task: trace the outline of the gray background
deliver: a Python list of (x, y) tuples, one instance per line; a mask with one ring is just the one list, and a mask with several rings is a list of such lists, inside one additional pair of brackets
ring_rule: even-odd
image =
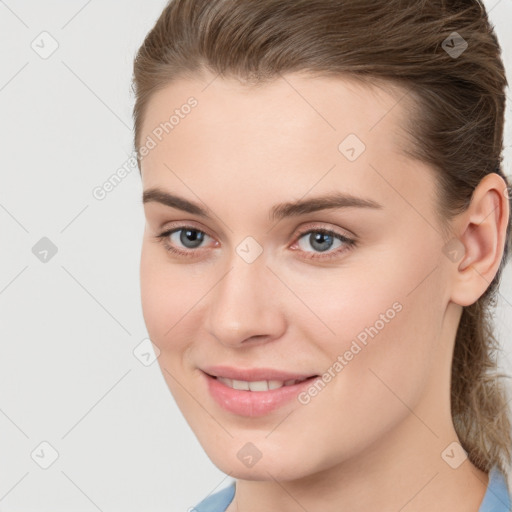
[[(165, 0), (115, 2), (111, 0), (13, 1), (0, 2), (0, 136), (2, 151), (0, 199), (0, 230), (2, 237), (0, 276), (0, 511), (185, 511), (208, 494), (231, 481), (210, 462), (179, 412), (156, 363), (149, 365), (136, 347), (147, 337), (140, 306), (139, 261), (144, 219), (140, 202), (141, 184), (136, 168), (101, 201), (92, 193), (125, 163), (132, 151), (131, 93), (130, 88), (133, 55), (164, 6)], [(504, 273), (496, 326), (503, 345), (501, 367), (512, 375), (512, 279), (510, 264)], [(509, 27), (512, 20), (512, 0), (487, 0), (487, 6), (501, 42), (510, 82), (512, 78), (512, 36)], [(512, 174), (511, 92), (509, 88), (508, 95), (505, 170)], [(52, 40), (58, 42), (58, 49), (46, 59), (40, 53), (51, 49)], [(46, 469), (40, 467), (51, 463), (54, 449), (59, 457)], [(45, 30), (52, 36), (39, 36)], [(51, 243), (58, 251), (53, 256)]]

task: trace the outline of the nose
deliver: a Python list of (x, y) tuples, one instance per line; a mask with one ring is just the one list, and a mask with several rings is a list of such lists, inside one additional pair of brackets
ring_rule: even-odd
[(268, 268), (262, 255), (249, 264), (235, 252), (231, 259), (229, 268), (208, 296), (207, 329), (212, 336), (225, 346), (238, 347), (256, 343), (264, 343), (280, 337), (285, 329), (285, 320), (283, 310), (279, 306), (280, 293), (278, 293), (280, 283), (272, 271)]

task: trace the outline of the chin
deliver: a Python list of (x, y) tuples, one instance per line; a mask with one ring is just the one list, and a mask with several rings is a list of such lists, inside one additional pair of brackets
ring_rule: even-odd
[[(304, 458), (309, 457), (306, 452), (302, 458), (293, 456), (293, 450), (289, 448), (284, 448), (284, 453), (280, 450), (276, 450), (269, 446), (261, 450), (260, 455), (256, 452), (256, 448), (246, 441), (237, 441), (233, 439), (230, 445), (203, 446), (208, 457), (218, 469), (234, 478), (255, 481), (268, 481), (272, 480), (289, 481), (304, 478), (316, 470), (304, 465)], [(261, 446), (263, 442), (256, 443)]]

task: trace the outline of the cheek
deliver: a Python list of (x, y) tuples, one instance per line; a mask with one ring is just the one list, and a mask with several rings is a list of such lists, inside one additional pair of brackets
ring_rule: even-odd
[(337, 336), (330, 335), (329, 342), (322, 336), (312, 337), (327, 356), (328, 364), (323, 375), (324, 387), (319, 386), (319, 391), (309, 388), (310, 396), (303, 397), (304, 413), (310, 418), (317, 418), (313, 425), (318, 429), (329, 417), (328, 427), (322, 427), (324, 438), (315, 442), (316, 446), (310, 449), (320, 452), (327, 446), (335, 447), (332, 451), (332, 462), (357, 452), (383, 435), (410, 414), (410, 409), (415, 410), (428, 388), (437, 353), (432, 342), (439, 333), (440, 312), (438, 296), (441, 284), (433, 280), (420, 286), (411, 294), (411, 278), (407, 269), (402, 266), (403, 278), (392, 279), (384, 275), (374, 281), (374, 293), (366, 294), (342, 292), (332, 295), (333, 301), (324, 300), (323, 315)]
[[(326, 301), (322, 310), (324, 321), (335, 334), (320, 337), (311, 333), (311, 339), (316, 339), (323, 352), (328, 354), (329, 366), (325, 370), (343, 377), (334, 380), (350, 382), (350, 387), (361, 390), (373, 388), (376, 383), (378, 387), (386, 388), (378, 380), (379, 375), (392, 389), (407, 389), (420, 388), (423, 384), (423, 376), (427, 376), (432, 357), (431, 342), (437, 328), (435, 308), (426, 306), (434, 300), (420, 293), (414, 296), (406, 296), (394, 282), (378, 290), (379, 283), (375, 283), (376, 288), (373, 294), (358, 294), (338, 293), (333, 301)], [(348, 396), (344, 392), (340, 396)]]
[(168, 387), (181, 410), (186, 414), (191, 406), (179, 383), (183, 380), (182, 355), (187, 350), (187, 340), (193, 338), (183, 331), (193, 311), (188, 312), (191, 306), (198, 299), (188, 297), (190, 286), (183, 274), (183, 268), (174, 266), (162, 256), (162, 248), (143, 244), (140, 263), (140, 283), (142, 312), (147, 331), (152, 342), (160, 351), (157, 361)]
[(172, 334), (172, 328), (176, 320), (176, 306), (180, 295), (177, 291), (181, 285), (175, 278), (180, 276), (177, 272), (173, 273), (170, 265), (162, 260), (161, 252), (164, 250), (160, 247), (154, 247), (146, 241), (143, 244), (140, 263), (140, 279), (141, 303), (144, 320), (152, 342), (162, 350), (165, 348), (165, 339)]
[(207, 278), (196, 274), (201, 271), (185, 264), (181, 265), (171, 262), (162, 247), (153, 245), (148, 242), (143, 242), (140, 264), (140, 284), (142, 312), (148, 333), (152, 341), (163, 352), (178, 352), (185, 348), (190, 338), (188, 330), (198, 325), (197, 316), (201, 312), (204, 301), (201, 301), (208, 289)]
[(152, 260), (151, 253), (152, 251), (143, 245), (140, 264), (140, 280), (141, 302), (143, 317), (149, 334), (152, 341), (159, 346), (157, 333), (161, 332), (161, 326), (159, 325), (165, 317), (165, 311), (168, 307), (166, 302), (171, 295), (167, 297), (163, 293), (163, 288), (158, 277), (159, 271)]
[[(306, 281), (299, 287), (297, 292), (322, 321), (311, 316), (309, 323), (302, 320), (307, 339), (315, 340), (318, 347), (327, 357), (325, 380), (334, 383), (325, 385), (336, 389), (336, 400), (360, 409), (361, 413), (381, 407), (384, 403), (394, 400), (400, 403), (393, 395), (393, 391), (403, 393), (403, 399), (408, 403), (418, 400), (438, 357), (442, 355), (441, 349), (436, 343), (441, 337), (444, 301), (444, 284), (439, 268), (428, 275), (436, 266), (436, 250), (419, 247), (417, 256), (411, 254), (412, 250), (395, 251), (379, 255), (378, 261), (352, 268), (351, 272), (344, 272), (342, 277), (317, 280), (314, 289), (307, 290)], [(349, 389), (358, 390), (357, 394), (349, 393)]]

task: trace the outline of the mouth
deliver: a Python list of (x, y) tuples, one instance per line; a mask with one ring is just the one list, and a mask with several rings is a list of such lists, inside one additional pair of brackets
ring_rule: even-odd
[[(280, 372), (281, 379), (274, 378), (263, 379), (260, 375), (257, 380), (231, 378), (220, 374), (216, 375), (202, 370), (202, 374), (206, 382), (205, 391), (224, 410), (239, 416), (252, 417), (258, 417), (266, 415), (279, 408), (283, 407), (298, 398), (299, 394), (314, 382), (320, 376), (317, 374), (308, 376), (304, 375), (300, 376), (287, 374)], [(259, 369), (255, 372), (261, 375), (264, 370)], [(273, 372), (266, 371), (266, 375)], [(275, 371), (271, 377), (275, 377)], [(237, 371), (238, 377), (241, 372)]]
[(316, 375), (308, 377), (304, 377), (296, 379), (278, 380), (274, 379), (268, 380), (262, 380), (250, 381), (234, 379), (206, 374), (215, 379), (231, 389), (242, 391), (261, 392), (271, 391), (285, 387), (290, 387), (305, 381), (313, 379), (320, 376)]
[(271, 368), (240, 368), (222, 365), (216, 365), (199, 368), (205, 373), (212, 377), (244, 382), (273, 381), (281, 382), (286, 385), (287, 382), (304, 380), (319, 375), (305, 372), (301, 373)]

